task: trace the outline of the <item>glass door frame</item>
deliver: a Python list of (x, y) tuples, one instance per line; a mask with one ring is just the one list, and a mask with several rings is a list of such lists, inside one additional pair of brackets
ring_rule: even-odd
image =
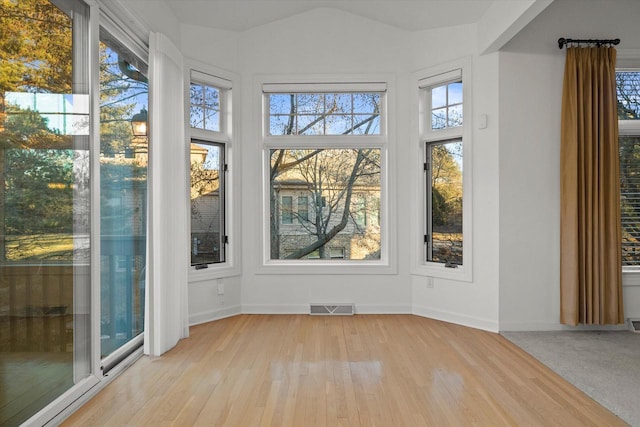
[[(90, 271), (89, 276), (90, 284), (86, 290), (74, 292), (74, 300), (87, 301), (84, 305), (76, 307), (74, 302), (74, 310), (89, 316), (88, 330), (82, 330), (83, 335), (88, 337), (88, 343), (74, 342), (74, 381), (77, 374), (76, 364), (88, 363), (89, 373), (84, 378), (76, 380), (74, 385), (22, 424), (27, 427), (59, 423), (85, 403), (127, 366), (143, 354), (142, 342), (144, 333), (138, 336), (124, 346), (126, 353), (124, 357), (117, 355), (110, 360), (101, 358), (100, 291), (101, 268), (100, 233), (100, 76), (99, 52), (100, 32), (101, 25), (115, 37), (142, 58), (148, 59), (148, 52), (142, 52), (137, 44), (130, 41), (125, 33), (118, 29), (117, 20), (106, 15), (101, 9), (102, 4), (97, 0), (78, 0), (87, 5), (88, 16), (80, 19), (88, 19), (88, 32), (87, 37), (74, 38), (74, 59), (78, 52), (88, 52), (88, 59), (87, 63), (89, 79), (88, 87), (89, 91), (90, 124), (89, 139), (90, 173)], [(88, 361), (76, 360), (76, 350), (87, 352), (90, 356)], [(117, 366), (108, 377), (102, 373), (106, 362)], [(49, 0), (55, 4), (65, 5), (71, 0)], [(82, 347), (88, 344), (89, 350)]]
[[(76, 35), (76, 31), (73, 32), (73, 57), (75, 62), (79, 54), (87, 53), (88, 57), (84, 63), (87, 67), (88, 82), (90, 123), (89, 128), (90, 186), (90, 245), (89, 284), (88, 289), (76, 289), (74, 284), (74, 329), (79, 325), (75, 317), (79, 312), (89, 317), (88, 329), (84, 326), (79, 327), (86, 339), (88, 335), (88, 343), (78, 341), (74, 330), (74, 369), (74, 385), (22, 424), (23, 427), (40, 426), (50, 422), (54, 423), (67, 411), (75, 409), (83, 403), (82, 397), (102, 381), (102, 375), (99, 368), (99, 358), (96, 359), (96, 341), (99, 345), (99, 334), (96, 336), (96, 323), (99, 318), (99, 305), (96, 305), (96, 284), (99, 284), (99, 273), (95, 267), (99, 261), (99, 245), (95, 245), (94, 239), (96, 228), (99, 224), (99, 211), (96, 211), (96, 199), (100, 194), (95, 192), (100, 183), (95, 181), (95, 175), (94, 171), (96, 158), (93, 148), (97, 136), (99, 116), (97, 109), (97, 100), (95, 96), (97, 84), (96, 80), (99, 70), (98, 42), (99, 38), (99, 9), (96, 0), (79, 0), (87, 5), (88, 16), (73, 15), (73, 26), (74, 30), (80, 25), (79, 21), (88, 19), (86, 37)], [(89, 371), (88, 375), (81, 379), (77, 378), (81, 372), (80, 364), (88, 365)], [(77, 360), (76, 351), (82, 351), (89, 355), (89, 360)], [(68, 4), (68, 0), (49, 0), (54, 4), (63, 6)], [(75, 301), (84, 301), (82, 305), (77, 305)], [(85, 349), (88, 344), (90, 349)]]

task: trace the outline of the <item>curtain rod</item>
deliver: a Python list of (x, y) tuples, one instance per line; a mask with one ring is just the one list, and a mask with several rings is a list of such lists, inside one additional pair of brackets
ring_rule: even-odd
[(606, 44), (613, 45), (617, 45), (621, 42), (619, 38), (613, 39), (571, 39), (559, 38), (558, 41), (559, 48), (562, 49), (566, 45), (575, 43), (579, 45), (579, 44), (583, 43), (588, 44), (594, 44), (599, 47)]

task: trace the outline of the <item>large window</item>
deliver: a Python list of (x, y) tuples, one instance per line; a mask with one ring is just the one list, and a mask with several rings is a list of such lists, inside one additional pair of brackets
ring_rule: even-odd
[(616, 78), (618, 102), (618, 116), (620, 128), (619, 148), (620, 158), (621, 205), (622, 237), (622, 259), (623, 269), (627, 271), (640, 271), (640, 70), (625, 70), (616, 72)]
[(228, 239), (226, 231), (227, 169), (227, 146), (230, 141), (229, 110), (230, 86), (229, 82), (203, 73), (192, 71), (190, 87), (189, 108), (191, 138), (189, 143), (190, 179), (191, 231), (190, 237), (191, 257), (191, 265), (197, 268), (203, 268), (210, 264), (226, 263)]
[(463, 76), (463, 67), (446, 70), (440, 69), (430, 76), (417, 79), (420, 90), (420, 136), (424, 154), (423, 173), (424, 181), (423, 190), (423, 229), (421, 259), (418, 264), (424, 273), (433, 276), (455, 278), (466, 280), (471, 280), (469, 232), (471, 222), (470, 209), (469, 152), (469, 104)]
[(371, 85), (364, 90), (349, 90), (349, 85), (344, 85), (338, 90), (320, 85), (265, 85), (265, 135), (264, 140), (269, 167), (268, 182), (269, 211), (268, 236), (270, 260), (316, 260), (378, 261), (382, 259), (383, 242), (380, 224), (386, 142), (384, 107), (385, 92), (383, 85)]

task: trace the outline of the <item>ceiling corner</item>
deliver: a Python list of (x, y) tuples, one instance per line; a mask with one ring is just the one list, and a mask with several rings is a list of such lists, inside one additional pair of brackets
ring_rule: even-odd
[(500, 0), (496, 0), (489, 8), (479, 21), (477, 25), (478, 39), (478, 50), (481, 55), (495, 52), (499, 50), (532, 21), (537, 16), (555, 0), (524, 0), (518, 1)]

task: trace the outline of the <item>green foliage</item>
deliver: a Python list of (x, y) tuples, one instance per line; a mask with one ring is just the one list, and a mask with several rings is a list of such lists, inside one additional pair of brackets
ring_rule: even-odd
[(5, 128), (4, 132), (0, 133), (0, 148), (66, 148), (71, 146), (71, 137), (62, 135), (47, 128), (47, 120), (38, 113), (28, 109), (24, 110), (14, 106), (10, 106), (6, 109), (8, 114), (5, 124)]
[(72, 68), (71, 19), (47, 0), (22, 0), (16, 1), (0, 0), (0, 94), (6, 91), (32, 91), (34, 87), (41, 91), (56, 93), (71, 93)]
[[(88, 220), (88, 211), (77, 201), (88, 198), (88, 171), (87, 152), (72, 150), (73, 137), (49, 129), (47, 119), (35, 111), (6, 103), (5, 92), (73, 94), (73, 39), (71, 18), (47, 0), (0, 0), (0, 178), (0, 195), (4, 206), (0, 214), (0, 223), (4, 228), (4, 235), (14, 235), (5, 243), (30, 240), (47, 243), (52, 252), (59, 252), (62, 247), (53, 245), (51, 236), (72, 236), (73, 224)], [(131, 228), (143, 232), (146, 201), (146, 156), (136, 159), (125, 159), (127, 151), (136, 143), (137, 151), (145, 151), (145, 142), (133, 138), (130, 121), (139, 95), (148, 94), (148, 83), (132, 70), (117, 53), (101, 43), (100, 58), (100, 122), (102, 163), (100, 167), (102, 224), (110, 233), (131, 232)], [(29, 248), (27, 258), (38, 252), (36, 258), (49, 258), (46, 247), (35, 251)], [(15, 259), (15, 250), (5, 250), (5, 257)]]
[(460, 166), (455, 159), (456, 156), (461, 157), (461, 153), (455, 152), (461, 149), (461, 143), (449, 143), (432, 146), (431, 151), (432, 204), (431, 209), (433, 226), (440, 226), (449, 227), (461, 225), (462, 217), (462, 171)]
[(5, 169), (11, 173), (5, 173), (5, 233), (11, 235), (24, 235), (46, 233), (71, 233), (73, 221), (73, 193), (74, 175), (73, 170), (74, 152), (70, 150), (28, 149), (13, 149), (5, 151)]
[(442, 226), (446, 225), (449, 217), (449, 211), (447, 203), (444, 197), (438, 189), (435, 187), (432, 191), (432, 221), (434, 226)]

